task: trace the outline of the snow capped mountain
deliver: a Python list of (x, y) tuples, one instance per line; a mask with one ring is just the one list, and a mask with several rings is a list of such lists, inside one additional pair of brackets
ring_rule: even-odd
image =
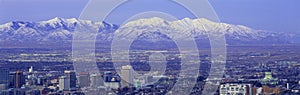
[(29, 22), (17, 21), (11, 22), (1, 25), (0, 26), (0, 36), (2, 41), (21, 41), (19, 42), (28, 41), (53, 41), (72, 40), (72, 36), (76, 28), (76, 26), (85, 27), (91, 27), (99, 29), (107, 30), (111, 30), (111, 28), (117, 28), (117, 26), (112, 24), (108, 24), (104, 22), (97, 22), (97, 23), (87, 20), (79, 20), (75, 18), (68, 19), (60, 18), (56, 17), (56, 18), (45, 21), (37, 22)]
[[(155, 17), (155, 18), (146, 19), (142, 19), (134, 21), (132, 21), (120, 27), (119, 31), (117, 31), (120, 36), (123, 36), (120, 38), (128, 39), (132, 33), (132, 29), (133, 31), (139, 33), (134, 35), (141, 35), (148, 38), (152, 39), (156, 38), (155, 39), (159, 38), (157, 34), (168, 34), (163, 36), (167, 36), (172, 39), (192, 39), (196, 38), (201, 39), (207, 39), (208, 33), (218, 33), (225, 34), (226, 38), (226, 39), (239, 40), (260, 40), (265, 38), (270, 35), (270, 33), (266, 31), (252, 29), (245, 26), (239, 25), (235, 25), (223, 23), (219, 23), (213, 22), (203, 18), (199, 19), (192, 19), (186, 18), (181, 20), (175, 21), (167, 21), (160, 18)], [(153, 35), (151, 37), (151, 34), (155, 34)], [(160, 38), (164, 38), (166, 37), (162, 37)]]
[(0, 41), (19, 42), (25, 42), (36, 41), (34, 42), (47, 41), (56, 42), (71, 41), (76, 28), (77, 27), (86, 27), (96, 29), (99, 33), (97, 39), (101, 41), (111, 41), (115, 37), (119, 37), (125, 39), (131, 38), (132, 40), (137, 35), (139, 40), (155, 42), (157, 41), (175, 39), (190, 39), (195, 38), (199, 40), (204, 39), (208, 39), (208, 33), (220, 33), (225, 34), (227, 41), (233, 43), (239, 41), (260, 41), (265, 40), (269, 42), (282, 40), (283, 37), (279, 37), (279, 33), (273, 33), (266, 31), (252, 29), (248, 27), (241, 25), (234, 25), (230, 24), (213, 22), (209, 20), (203, 18), (199, 19), (192, 19), (186, 18), (181, 20), (175, 21), (167, 21), (161, 18), (154, 17), (154, 18), (141, 19), (129, 22), (124, 25), (120, 26), (115, 25), (104, 22), (94, 22), (87, 20), (79, 20), (75, 18), (67, 19), (58, 17), (45, 21), (35, 22), (15, 21), (0, 25)]

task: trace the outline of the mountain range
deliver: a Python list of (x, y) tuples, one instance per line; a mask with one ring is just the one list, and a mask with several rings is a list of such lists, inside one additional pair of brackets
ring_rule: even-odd
[(181, 20), (173, 21), (167, 21), (163, 19), (158, 17), (142, 19), (131, 21), (123, 25), (118, 25), (112, 24), (105, 22), (95, 22), (88, 20), (81, 20), (74, 18), (66, 19), (57, 17), (49, 20), (37, 22), (17, 21), (8, 22), (8, 23), (0, 25), (0, 42), (5, 43), (32, 43), (33, 44), (37, 42), (44, 43), (50, 42), (53, 43), (71, 42), (73, 38), (73, 35), (76, 30), (76, 27), (91, 27), (97, 29), (98, 32), (97, 41), (106, 42), (111, 42), (116, 33), (121, 38), (125, 39), (132, 38), (131, 35), (139, 35), (137, 40), (148, 42), (146, 41), (153, 42), (164, 41), (174, 39), (188, 39), (195, 38), (196, 41), (207, 40), (208, 38), (208, 33), (220, 33), (225, 34), (227, 44), (282, 44), (293, 43), (293, 38), (294, 34), (281, 33), (262, 30), (258, 30), (254, 29), (241, 25), (235, 25), (231, 24), (214, 22), (207, 19), (202, 18), (198, 19), (193, 19), (185, 18)]

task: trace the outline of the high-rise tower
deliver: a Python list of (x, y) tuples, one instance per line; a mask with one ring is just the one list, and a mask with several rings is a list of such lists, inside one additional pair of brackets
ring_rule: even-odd
[(121, 84), (122, 88), (125, 87), (132, 86), (134, 77), (133, 70), (134, 69), (130, 66), (128, 65), (126, 66), (122, 66), (121, 71)]

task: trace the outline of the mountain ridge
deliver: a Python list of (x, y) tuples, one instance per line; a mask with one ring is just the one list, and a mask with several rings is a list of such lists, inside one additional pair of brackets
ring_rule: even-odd
[[(287, 41), (288, 37), (283, 37), (282, 33), (277, 33), (261, 30), (253, 29), (243, 25), (236, 25), (224, 23), (219, 23), (208, 20), (204, 18), (196, 19), (185, 18), (180, 20), (172, 21), (167, 21), (161, 18), (156, 17), (152, 18), (148, 18), (131, 21), (121, 26), (104, 22), (95, 22), (88, 20), (80, 20), (76, 18), (68, 18), (70, 19), (56, 17), (52, 19), (44, 21), (35, 22), (21, 21), (14, 21), (4, 24), (0, 25), (0, 41), (17, 42), (22, 42), (31, 41), (35, 42), (44, 41), (56, 42), (71, 41), (75, 31), (76, 27), (91, 27), (96, 29), (99, 33), (97, 39), (100, 39), (100, 41), (106, 41), (110, 42), (114, 36), (117, 30), (121, 30), (123, 32), (117, 31), (117, 34), (123, 34), (123, 38), (129, 37), (128, 35), (133, 33), (137, 33), (141, 32), (143, 39), (147, 40), (154, 42), (162, 40), (171, 39), (185, 39), (183, 35), (189, 35), (190, 38), (207, 39), (207, 32), (224, 33), (227, 41), (229, 44), (233, 44), (237, 42), (245, 43), (250, 42), (266, 41), (266, 43), (290, 43)], [(160, 32), (173, 35), (167, 36), (159, 33)], [(127, 29), (124, 33), (124, 29)], [(204, 25), (206, 29), (203, 28)], [(169, 36), (169, 38), (165, 37)]]

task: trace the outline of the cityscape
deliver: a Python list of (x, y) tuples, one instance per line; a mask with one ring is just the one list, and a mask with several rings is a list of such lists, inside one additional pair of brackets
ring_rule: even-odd
[[(36, 48), (34, 53), (21, 51), (22, 49), (0, 49), (7, 52), (0, 53), (2, 57), (1, 62), (7, 64), (1, 64), (1, 94), (4, 95), (59, 95), (85, 95), (84, 92), (93, 88), (98, 91), (97, 94), (109, 95), (140, 94), (151, 95), (156, 94), (177, 93), (173, 92), (168, 92), (176, 82), (179, 76), (176, 72), (180, 71), (178, 55), (169, 53), (168, 60), (168, 66), (166, 74), (162, 75), (156, 75), (158, 72), (148, 73), (147, 77), (135, 77), (133, 70), (134, 69), (141, 73), (147, 71), (148, 66), (144, 63), (150, 53), (144, 53), (152, 51), (138, 50), (132, 51), (134, 55), (132, 56), (139, 56), (139, 60), (133, 60), (136, 62), (132, 62), (132, 66), (128, 65), (122, 66), (121, 71), (122, 75), (118, 75), (114, 68), (114, 67), (108, 54), (102, 53), (98, 55), (97, 59), (101, 74), (90, 74), (87, 72), (75, 73), (73, 68), (72, 61), (70, 57), (70, 51), (62, 51), (58, 49), (55, 51), (47, 49), (40, 49)], [(238, 95), (295, 95), (299, 94), (300, 81), (299, 70), (300, 66), (297, 46), (291, 45), (281, 45), (277, 46), (232, 46), (228, 47), (228, 55), (225, 73), (219, 84), (218, 89), (214, 94), (223, 95), (233, 94)], [(201, 61), (200, 74), (197, 79), (197, 83), (194, 87), (191, 94), (195, 95), (199, 94), (203, 90), (209, 70), (210, 62), (209, 63), (210, 56), (207, 49), (203, 48), (200, 52)], [(120, 78), (120, 76), (125, 76), (127, 77)], [(20, 50), (20, 52), (14, 51), (16, 50)], [(189, 78), (186, 76), (180, 76), (183, 77)], [(185, 84), (182, 85), (184, 88)]]
[(300, 59), (299, 12), (295, 12), (300, 8), (299, 1), (291, 0), (224, 0), (115, 0), (25, 0), (0, 0), (0, 95), (300, 95)]

